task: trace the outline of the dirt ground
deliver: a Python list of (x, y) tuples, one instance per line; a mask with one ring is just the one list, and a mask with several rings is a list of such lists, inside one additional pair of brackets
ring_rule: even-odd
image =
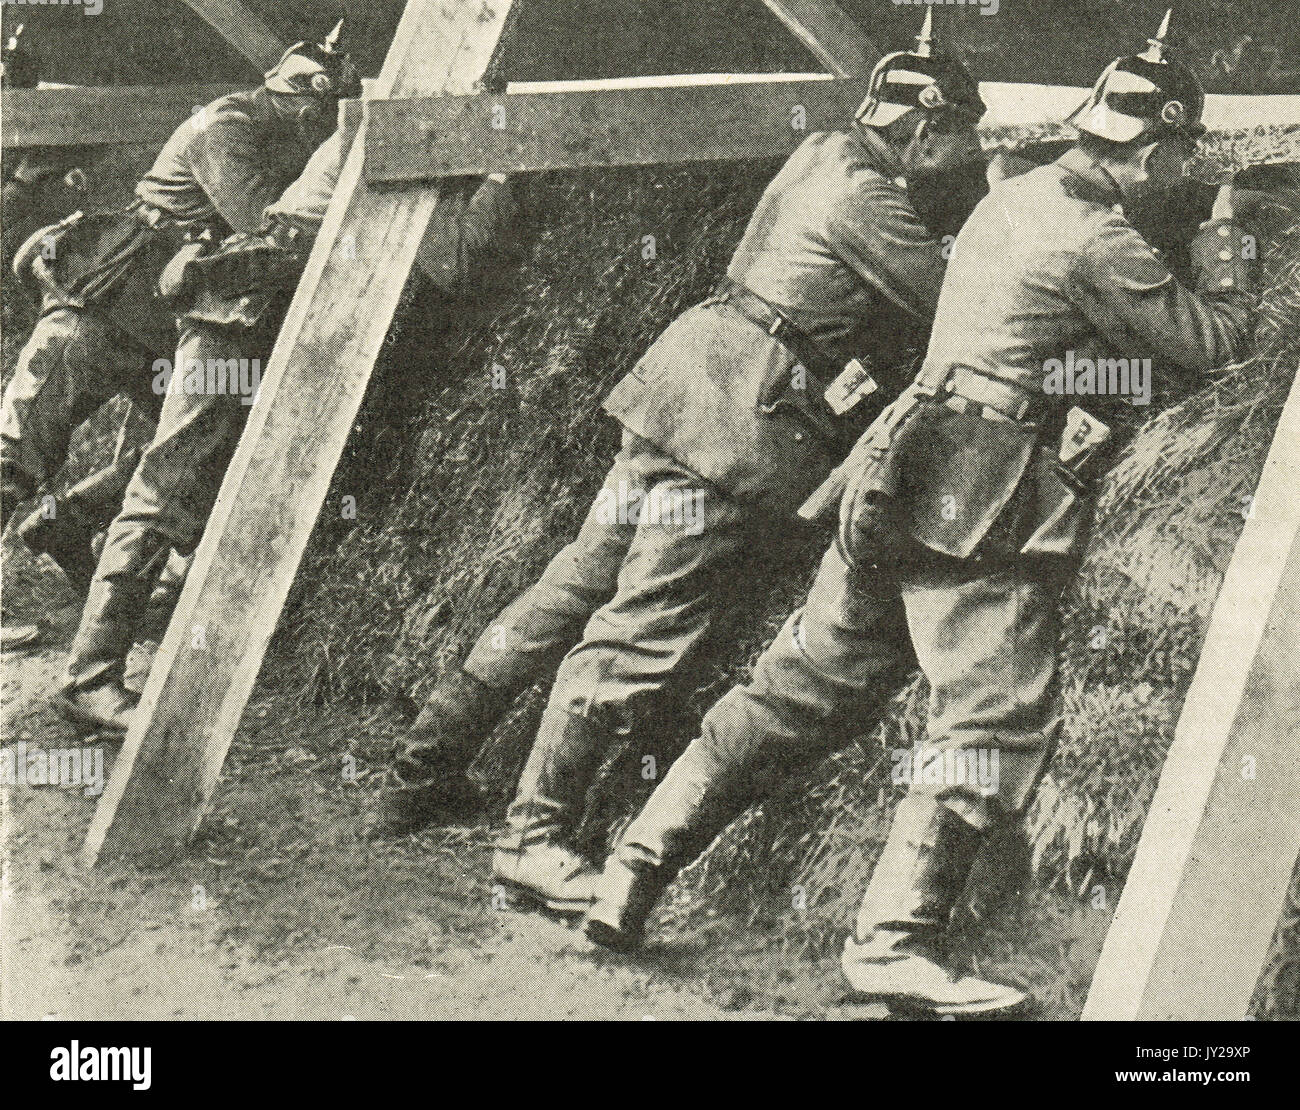
[[(185, 860), (160, 872), (113, 865), (86, 872), (75, 859), (96, 804), (80, 787), (0, 787), (0, 836), (6, 849), (0, 917), (0, 1013), (6, 1018), (123, 1019), (586, 1019), (886, 1018), (883, 1007), (851, 1005), (844, 997), (832, 930), (823, 944), (771, 915), (757, 923), (708, 917), (687, 931), (663, 924), (638, 960), (603, 953), (564, 922), (512, 907), (490, 883), (491, 828), (484, 823), (375, 844), (360, 836), (361, 819), (374, 796), (378, 753), (402, 723), (391, 712), (304, 711), (284, 695), (260, 691), (246, 714), (209, 817)], [(1040, 896), (1014, 900), (987, 921), (968, 921), (962, 935), (975, 953), (974, 965), (1032, 987), (1036, 1002), (1028, 1017), (1076, 1017), (1108, 918), (1067, 900)], [(4, 742), (68, 748), (79, 738), (48, 706), (78, 614), (68, 605), (58, 611), (43, 651), (3, 657)], [(22, 610), (14, 591), (51, 605), (68, 599), (57, 574), (6, 543), (7, 610)], [(104, 749), (106, 778), (116, 744), (91, 740)]]

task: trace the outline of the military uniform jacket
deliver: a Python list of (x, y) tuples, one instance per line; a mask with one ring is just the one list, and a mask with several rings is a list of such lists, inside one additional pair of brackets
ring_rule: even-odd
[(1047, 364), (1075, 351), (1076, 359), (1149, 357), (1190, 376), (1204, 375), (1244, 355), (1250, 338), (1255, 262), (1243, 259), (1244, 229), (1225, 220), (1203, 224), (1190, 247), (1196, 290), (1181, 285), (1123, 213), (1114, 179), (1076, 147), (1052, 164), (1000, 184), (977, 206), (955, 242), (920, 381), (939, 387), (956, 367), (966, 367), (1046, 404), (1046, 414), (1030, 424), (994, 421), (960, 412), (937, 399), (918, 406), (870, 480), (892, 497), (910, 536), (938, 552), (961, 558), (969, 557), (991, 531), (1027, 554), (1079, 555), (1095, 510), (1091, 491), (1063, 483), (1057, 462), (1065, 411), (1075, 405), (1100, 414), (1105, 399), (1046, 393)]
[(198, 222), (213, 226), (217, 240), (232, 231), (252, 234), (258, 231), (264, 210), (301, 174), (315, 148), (292, 121), (282, 118), (273, 106), (272, 95), (264, 88), (228, 94), (198, 111), (173, 133), (136, 189), (136, 197), (180, 222)]
[[(834, 362), (881, 353), (924, 339), (945, 272), (944, 247), (911, 206), (901, 170), (886, 143), (871, 131), (857, 129), (809, 135), (763, 193), (727, 275), (780, 310)], [(730, 494), (780, 516), (790, 513), (822, 482), (856, 437), (822, 435), (791, 406), (767, 404), (777, 386), (797, 378), (798, 355), (730, 305), (711, 298), (677, 318), (608, 397), (604, 409), (630, 430)], [(872, 373), (883, 386), (879, 403), (858, 409), (878, 409), (902, 385), (895, 353), (870, 362)], [(821, 405), (821, 383), (808, 382), (808, 404)]]
[(170, 308), (157, 297), (159, 276), (181, 245), (185, 231), (211, 230), (218, 241), (230, 231), (256, 231), (265, 206), (299, 175), (312, 150), (295, 126), (277, 113), (265, 88), (224, 96), (199, 110), (173, 133), (136, 189), (137, 199), (162, 214), (159, 222), (136, 210), (96, 214), (68, 224), (58, 239), (56, 261), (39, 275), (46, 290), (45, 312), (64, 305), (92, 308), (151, 349), (167, 349), (175, 344), (175, 327)]

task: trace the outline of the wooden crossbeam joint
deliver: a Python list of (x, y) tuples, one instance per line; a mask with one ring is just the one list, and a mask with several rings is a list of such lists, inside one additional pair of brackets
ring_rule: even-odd
[[(368, 190), (361, 174), (362, 144), (354, 142), (263, 379), (259, 398), (235, 452), (169, 627), (87, 836), (81, 860), (91, 866), (102, 857), (127, 857), (156, 866), (177, 857), (189, 843), (207, 806), (361, 402), (413, 262), (438, 200), (437, 188), (416, 188), (400, 192)], [(484, 72), (514, 10), (509, 0), (409, 0), (374, 92), (381, 96), (468, 92)], [(205, 627), (205, 650), (194, 650), (194, 625)]]

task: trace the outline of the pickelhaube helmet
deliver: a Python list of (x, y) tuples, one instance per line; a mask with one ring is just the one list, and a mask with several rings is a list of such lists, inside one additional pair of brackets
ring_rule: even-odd
[(927, 9), (921, 33), (917, 37), (915, 50), (894, 52), (883, 57), (872, 72), (866, 97), (855, 116), (858, 123), (870, 126), (886, 126), (913, 109), (933, 112), (949, 108), (959, 108), (981, 117), (987, 108), (980, 96), (978, 82), (957, 59), (945, 53), (937, 43), (933, 31), (933, 9)]
[(265, 87), (271, 92), (288, 96), (308, 96), (320, 99), (342, 99), (359, 97), (361, 89), (358, 74), (348, 54), (340, 48), (343, 24), (342, 19), (322, 43), (298, 42), (288, 48), (279, 61), (265, 76)]
[(1155, 139), (1164, 134), (1177, 134), (1195, 141), (1207, 130), (1201, 121), (1205, 99), (1203, 87), (1192, 69), (1173, 55), (1168, 43), (1172, 9), (1166, 13), (1156, 37), (1148, 40), (1148, 49), (1137, 55), (1118, 58), (1107, 67), (1098, 80), (1090, 96), (1066, 121), (1080, 131), (1114, 142), (1127, 143), (1149, 134)]
[(20, 24), (4, 44), (2, 62), (0, 62), (0, 84), (7, 88), (19, 89), (36, 87), (39, 82), (39, 59), (22, 41), (24, 25)]

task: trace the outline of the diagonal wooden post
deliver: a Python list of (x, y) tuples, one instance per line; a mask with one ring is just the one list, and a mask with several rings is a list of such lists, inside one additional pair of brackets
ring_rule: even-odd
[(184, 4), (198, 14), (255, 67), (262, 71), (268, 70), (277, 62), (287, 46), (262, 20), (258, 15), (239, 0), (181, 0)]
[(837, 77), (868, 76), (882, 53), (874, 43), (834, 0), (763, 0), (764, 5)]
[(1279, 918), (1300, 845), (1300, 496), (1300, 374), (1278, 425), (1249, 518), (1236, 548), (1215, 607), (1202, 653), (1126, 884), (1103, 948), (1083, 1014), (1085, 1020), (1242, 1020), (1245, 1016)]
[[(127, 856), (144, 863), (161, 864), (183, 851), (207, 805), (309, 538), (439, 194), (435, 186), (396, 191), (369, 191), (362, 177), (365, 144), (364, 133), (352, 145), (324, 222), (271, 358), (259, 397), (225, 478), (218, 500), (83, 848), (83, 862), (91, 866), (102, 856)], [(382, 97), (471, 92), (488, 65), (513, 8), (510, 0), (409, 0), (374, 92)]]

